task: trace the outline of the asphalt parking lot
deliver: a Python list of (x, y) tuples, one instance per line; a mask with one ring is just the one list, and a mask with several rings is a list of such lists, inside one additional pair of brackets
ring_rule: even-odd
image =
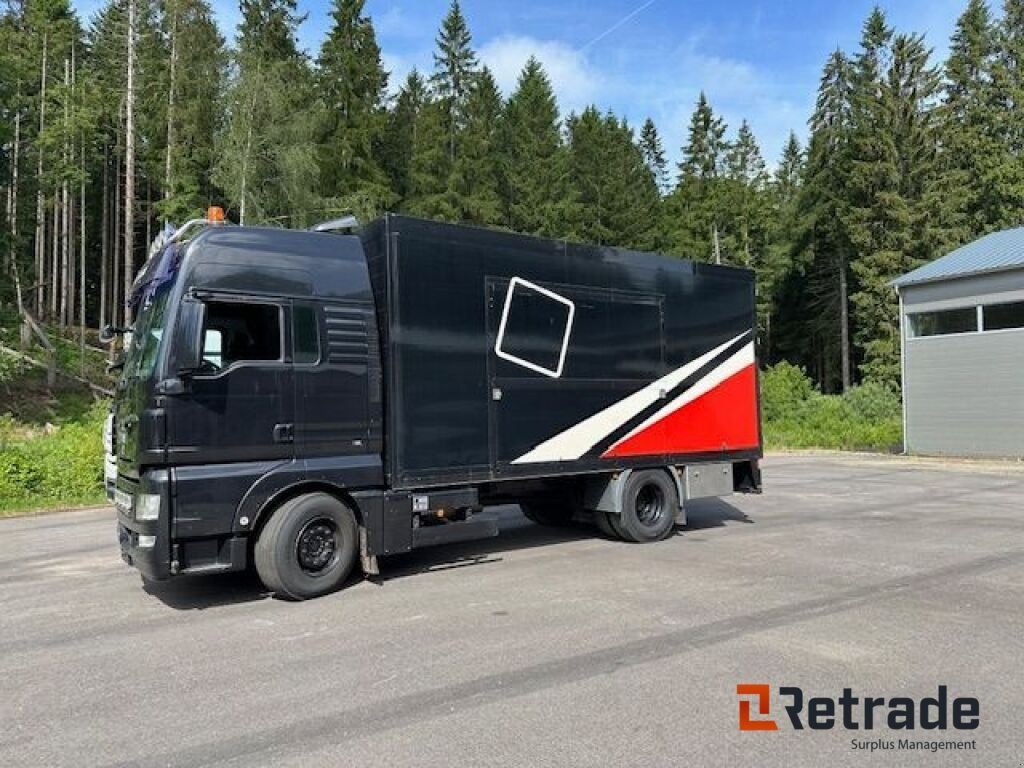
[[(4, 766), (619, 766), (1022, 765), (1024, 753), (1019, 724), (1024, 673), (1024, 472), (1021, 468), (846, 456), (770, 456), (764, 463), (765, 494), (692, 503), (687, 527), (665, 542), (643, 546), (605, 540), (584, 531), (543, 529), (524, 520), (515, 507), (499, 508), (503, 535), (491, 540), (423, 551), (386, 561), (382, 580), (357, 582), (340, 593), (299, 605), (268, 599), (251, 576), (213, 577), (146, 586), (118, 557), (112, 510), (97, 510), (0, 521), (0, 763)], [(777, 732), (738, 732), (736, 684), (798, 685), (809, 695), (916, 696), (934, 695), (938, 685), (979, 699), (982, 725), (974, 732), (915, 732), (914, 738), (976, 740), (976, 750), (950, 752), (856, 751), (850, 738), (892, 739), (893, 731), (794, 730), (782, 721)]]

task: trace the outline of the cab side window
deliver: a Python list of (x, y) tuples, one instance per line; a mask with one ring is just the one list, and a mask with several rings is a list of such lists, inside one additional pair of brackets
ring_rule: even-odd
[(225, 369), (237, 362), (282, 361), (281, 309), (276, 305), (256, 303), (227, 302), (211, 301), (206, 304), (205, 323), (203, 338), (203, 366), (206, 371), (213, 372)]
[(310, 305), (297, 303), (293, 309), (293, 360), (295, 364), (315, 365), (320, 359), (320, 345), (319, 341), (320, 333), (316, 310)]

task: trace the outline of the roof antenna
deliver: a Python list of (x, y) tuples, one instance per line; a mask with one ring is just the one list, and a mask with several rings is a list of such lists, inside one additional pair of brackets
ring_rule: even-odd
[(312, 230), (318, 232), (336, 232), (357, 229), (360, 225), (358, 219), (353, 215), (348, 215), (343, 217), (326, 221), (319, 223), (312, 227)]

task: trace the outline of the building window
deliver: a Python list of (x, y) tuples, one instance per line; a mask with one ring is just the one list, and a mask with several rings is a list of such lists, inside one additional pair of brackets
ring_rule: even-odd
[(1016, 302), (988, 305), (983, 306), (983, 327), (986, 331), (1024, 328), (1024, 302)]
[(914, 313), (908, 315), (910, 330), (911, 338), (974, 332), (978, 331), (978, 314), (975, 306), (955, 309), (928, 312)]

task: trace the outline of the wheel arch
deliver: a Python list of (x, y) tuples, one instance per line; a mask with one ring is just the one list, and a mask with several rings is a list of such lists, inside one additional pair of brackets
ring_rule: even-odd
[(659, 470), (669, 475), (676, 489), (679, 508), (676, 512), (678, 522), (685, 523), (685, 519), (681, 520), (684, 508), (684, 492), (681, 474), (675, 466), (656, 466), (648, 467), (629, 468), (615, 473), (587, 478), (584, 491), (584, 506), (588, 509), (621, 515), (624, 489), (631, 475), (637, 471)]
[(301, 480), (282, 488), (267, 499), (259, 506), (249, 527), (250, 537), (250, 548), (275, 511), (289, 501), (303, 495), (319, 492), (325, 493), (339, 500), (351, 509), (358, 525), (363, 526), (363, 516), (358, 504), (352, 495), (344, 487), (322, 480)]

